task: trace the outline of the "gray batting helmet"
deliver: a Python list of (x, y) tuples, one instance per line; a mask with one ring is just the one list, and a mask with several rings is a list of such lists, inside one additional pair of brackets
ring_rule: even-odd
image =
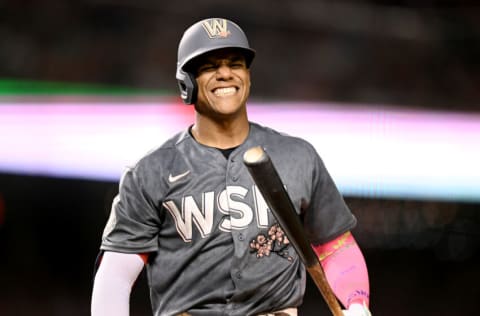
[(241, 28), (236, 24), (229, 20), (221, 18), (210, 18), (198, 22), (187, 29), (179, 43), (178, 51), (176, 77), (178, 81), (182, 99), (185, 104), (191, 104), (196, 101), (197, 89), (195, 75), (188, 70), (188, 65), (196, 58), (208, 52), (219, 49), (228, 48), (236, 48), (241, 50), (246, 59), (248, 68), (255, 55), (255, 51), (250, 48), (247, 37)]

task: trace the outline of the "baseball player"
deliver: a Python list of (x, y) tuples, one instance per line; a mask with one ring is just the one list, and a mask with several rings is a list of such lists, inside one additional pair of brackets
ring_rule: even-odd
[(184, 103), (195, 105), (195, 121), (192, 125), (143, 157), (123, 174), (101, 242), (101, 258), (93, 286), (91, 310), (93, 316), (129, 315), (130, 289), (145, 266), (147, 271), (153, 315), (184, 315), (205, 316), (228, 315), (295, 315), (304, 295), (306, 279), (305, 269), (254, 183), (242, 161), (244, 151), (255, 146), (263, 146), (276, 166), (303, 223), (306, 233), (319, 258), (334, 292), (345, 309), (345, 316), (369, 316), (369, 283), (367, 269), (363, 256), (350, 231), (357, 222), (345, 203), (315, 149), (308, 142), (248, 121), (246, 105), (250, 90), (250, 66), (255, 56), (242, 29), (230, 20), (211, 18), (196, 23), (185, 31), (178, 48), (177, 78)]

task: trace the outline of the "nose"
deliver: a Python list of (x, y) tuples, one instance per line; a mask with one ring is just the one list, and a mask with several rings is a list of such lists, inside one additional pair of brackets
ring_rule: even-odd
[(228, 80), (232, 78), (232, 70), (230, 66), (226, 64), (223, 64), (219, 65), (216, 72), (216, 76), (217, 80)]

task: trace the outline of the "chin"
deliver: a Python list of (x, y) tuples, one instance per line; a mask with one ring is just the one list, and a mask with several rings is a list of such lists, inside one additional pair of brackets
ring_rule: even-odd
[(217, 117), (224, 118), (233, 118), (238, 116), (244, 112), (242, 106), (236, 106), (226, 107), (228, 106), (222, 107), (221, 106), (213, 109), (214, 112)]

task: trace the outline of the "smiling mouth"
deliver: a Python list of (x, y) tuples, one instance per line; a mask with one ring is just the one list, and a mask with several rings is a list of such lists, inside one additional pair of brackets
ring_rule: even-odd
[(230, 96), (236, 93), (237, 89), (238, 88), (232, 87), (227, 87), (223, 88), (217, 88), (213, 90), (214, 95), (217, 96), (221, 97), (224, 96)]

